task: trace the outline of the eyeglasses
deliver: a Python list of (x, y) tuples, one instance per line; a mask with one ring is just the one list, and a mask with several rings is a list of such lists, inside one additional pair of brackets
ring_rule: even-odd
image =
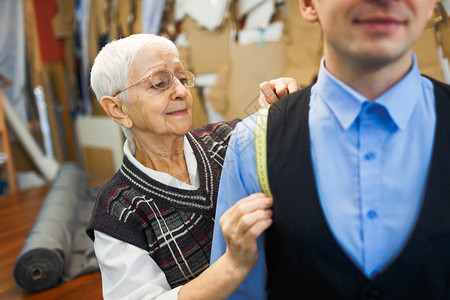
[(192, 72), (188, 71), (182, 71), (178, 72), (174, 75), (174, 74), (167, 70), (156, 70), (148, 75), (142, 78), (125, 88), (119, 91), (112, 96), (114, 97), (126, 90), (136, 85), (142, 81), (148, 78), (153, 86), (156, 90), (161, 91), (168, 89), (172, 85), (174, 76), (175, 77), (178, 79), (183, 86), (188, 87), (193, 87), (195, 84), (195, 76)]

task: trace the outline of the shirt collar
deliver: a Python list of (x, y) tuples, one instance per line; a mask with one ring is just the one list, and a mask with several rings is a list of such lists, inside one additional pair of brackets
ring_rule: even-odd
[(130, 162), (145, 174), (153, 179), (158, 181), (164, 184), (174, 187), (191, 190), (199, 188), (200, 184), (199, 179), (197, 161), (195, 155), (191, 146), (186, 136), (184, 136), (184, 153), (189, 174), (191, 183), (190, 185), (179, 180), (166, 173), (154, 170), (146, 167), (138, 161), (134, 157), (136, 149), (134, 138), (128, 138), (125, 142), (123, 148), (124, 154)]
[[(370, 101), (359, 93), (354, 90), (332, 75), (325, 67), (324, 58), (323, 58), (320, 66), (318, 78), (315, 89), (337, 119), (344, 130), (349, 128), (360, 114), (363, 102)], [(417, 65), (417, 60), (413, 53), (413, 65), (410, 71), (397, 83), (384, 93), (377, 98), (375, 102), (385, 107), (390, 117), (399, 129), (405, 128), (421, 95), (421, 75)]]

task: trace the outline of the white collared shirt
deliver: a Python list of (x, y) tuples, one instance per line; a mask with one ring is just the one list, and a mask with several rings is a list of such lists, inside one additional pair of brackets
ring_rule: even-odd
[[(133, 245), (129, 244), (98, 231), (94, 231), (95, 238), (94, 243), (94, 248), (99, 264), (102, 276), (103, 295), (104, 299), (141, 299), (170, 300), (177, 299), (181, 286), (171, 290), (164, 273), (156, 263), (149, 255), (147, 251)], [(132, 140), (127, 139), (124, 144), (124, 154), (131, 163), (144, 173), (153, 179), (170, 186), (188, 190), (193, 190), (199, 188), (199, 177), (197, 167), (197, 161), (188, 140), (184, 136), (184, 153), (189, 174), (191, 185), (177, 179), (166, 173), (153, 170), (144, 166), (134, 158), (135, 150), (135, 146)]]

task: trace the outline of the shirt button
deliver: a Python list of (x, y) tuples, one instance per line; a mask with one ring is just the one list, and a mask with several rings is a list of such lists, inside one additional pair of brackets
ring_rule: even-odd
[(364, 155), (364, 159), (368, 161), (372, 160), (376, 158), (376, 154), (373, 152), (368, 152)]
[(369, 210), (367, 213), (367, 217), (370, 219), (373, 219), (377, 217), (377, 212), (373, 210)]

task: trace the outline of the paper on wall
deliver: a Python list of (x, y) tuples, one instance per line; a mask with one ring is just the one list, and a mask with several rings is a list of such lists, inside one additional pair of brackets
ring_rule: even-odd
[(283, 22), (279, 21), (273, 23), (265, 29), (247, 29), (241, 30), (238, 34), (238, 43), (242, 45), (246, 45), (254, 43), (262, 44), (266, 42), (276, 42), (280, 41), (282, 37), (283, 27)]
[(450, 13), (450, 0), (443, 0), (442, 2), (447, 11), (447, 13)]
[(239, 19), (240, 18), (267, 0), (240, 0), (238, 3), (238, 9), (237, 13)]
[(275, 5), (273, 0), (267, 0), (256, 7), (248, 13), (245, 23), (245, 29), (250, 29), (267, 28), (269, 25), (275, 9)]
[(228, 18), (221, 28), (214, 31), (208, 30), (200, 26), (191, 17), (186, 17), (183, 22), (182, 29), (185, 32), (190, 45), (187, 56), (190, 65), (192, 69), (197, 75), (205, 73), (213, 73), (217, 71), (221, 64), (225, 62), (229, 59), (229, 55), (231, 39), (231, 22)]
[(185, 32), (181, 32), (176, 38), (175, 43), (177, 46), (178, 47), (189, 47), (190, 45), (189, 41)]
[(236, 45), (234, 49), (233, 58), (231, 63), (227, 89), (226, 91), (227, 101), (225, 104), (224, 120), (230, 120), (237, 118), (245, 118), (257, 111), (259, 105), (258, 101), (259, 97), (259, 90), (258, 86), (262, 82), (283, 76), (285, 68), (285, 50), (283, 42), (268, 42), (261, 46), (256, 44), (244, 45)]
[(186, 0), (176, 0), (174, 4), (174, 21), (177, 22), (181, 21), (185, 16), (186, 11), (185, 10), (186, 4)]
[(142, 32), (145, 33), (155, 34), (159, 34), (161, 26), (162, 19), (164, 12), (166, 1), (164, 0), (142, 0), (142, 5), (141, 3), (143, 17), (142, 18)]
[(184, 7), (186, 14), (193, 18), (200, 25), (211, 31), (216, 29), (221, 26), (226, 15), (227, 7), (228, 9), (229, 0), (185, 0), (185, 7)]

